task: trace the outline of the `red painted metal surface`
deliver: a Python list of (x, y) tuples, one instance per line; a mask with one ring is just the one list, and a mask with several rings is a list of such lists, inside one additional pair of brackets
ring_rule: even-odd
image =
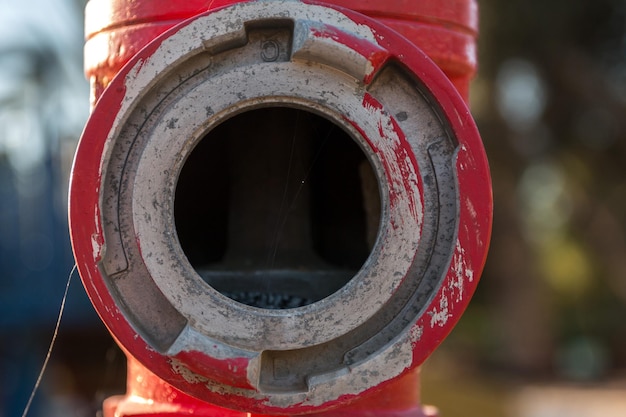
[[(127, 395), (114, 396), (105, 400), (103, 407), (104, 416), (111, 417), (182, 417), (186, 416), (209, 417), (279, 417), (285, 414), (257, 414), (223, 408), (197, 399), (178, 390), (155, 375), (129, 355), (128, 367)], [(344, 407), (321, 413), (305, 414), (310, 417), (437, 417), (436, 408), (421, 405), (419, 397), (420, 386), (419, 369), (418, 367), (403, 377), (393, 382), (385, 389), (355, 401)]]
[[(402, 376), (372, 388), (357, 398), (345, 398), (323, 407), (324, 411), (316, 413), (316, 407), (294, 407), (274, 410), (233, 394), (207, 394), (203, 385), (170, 373), (170, 361), (148, 346), (130, 325), (111, 296), (98, 266), (104, 242), (100, 217), (101, 161), (106, 146), (104, 133), (113, 125), (126, 94), (124, 80), (134, 66), (158, 49), (161, 40), (180, 29), (177, 25), (189, 18), (240, 2), (233, 0), (196, 0), (177, 3), (166, 0), (127, 1), (91, 0), (87, 7), (85, 59), (86, 73), (91, 82), (94, 110), (77, 151), (72, 177), (70, 200), (71, 235), (77, 262), (86, 289), (101, 317), (118, 342), (129, 353), (127, 395), (108, 399), (103, 407), (105, 417), (141, 416), (270, 417), (274, 415), (308, 415), (322, 417), (424, 417), (436, 415), (432, 410), (422, 407), (419, 396), (419, 366), (443, 340), (460, 317), (475, 288), (484, 263), (490, 233), (491, 195), (485, 193), (485, 184), (490, 184), (488, 167), (474, 123), (462, 100), (467, 100), (470, 80), (476, 71), (477, 10), (475, 0), (451, 0), (439, 2), (393, 1), (389, 2), (340, 0), (328, 2), (329, 6), (351, 9), (359, 13), (347, 12), (353, 20), (374, 29), (382, 45), (425, 84), (431, 96), (435, 97), (454, 135), (460, 140), (455, 169), (459, 176), (459, 224), (473, 226), (460, 230), (448, 273), (417, 326), (420, 330), (420, 343), (415, 345), (413, 364)], [(230, 363), (211, 363), (191, 357), (194, 352), (183, 352), (180, 360), (200, 363), (200, 373), (213, 373), (235, 387), (248, 388), (245, 377), (227, 373)], [(436, 67), (418, 50), (411, 47), (407, 40), (420, 48), (438, 65), (455, 87), (456, 91)], [(459, 286), (459, 274), (472, 270), (467, 285)], [(226, 405), (242, 411), (234, 411), (214, 404)], [(368, 106), (378, 105), (373, 97)], [(162, 375), (170, 375), (167, 382)]]
[[(426, 53), (445, 73), (467, 102), (469, 92), (469, 84), (477, 69), (476, 42), (478, 31), (478, 11), (476, 0), (453, 0), (431, 1), (391, 0), (382, 3), (375, 0), (328, 0), (323, 3), (351, 9), (371, 17), (400, 33)], [(236, 3), (241, 0), (192, 0), (176, 3), (166, 0), (141, 1), (121, 0), (90, 0), (87, 5), (86, 18), (85, 72), (92, 85), (92, 100), (99, 97), (105, 87), (126, 62), (148, 43), (162, 33), (179, 23), (200, 13)]]

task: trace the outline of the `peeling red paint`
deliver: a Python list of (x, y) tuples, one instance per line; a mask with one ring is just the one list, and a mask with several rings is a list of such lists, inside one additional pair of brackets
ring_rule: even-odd
[(375, 76), (378, 70), (384, 66), (388, 62), (391, 57), (387, 50), (381, 48), (377, 45), (368, 40), (359, 37), (347, 35), (345, 32), (342, 32), (331, 26), (327, 25), (319, 27), (314, 27), (310, 29), (313, 36), (320, 38), (331, 39), (340, 44), (344, 45), (352, 50), (357, 51), (370, 63), (371, 69), (365, 75), (362, 81), (366, 85), (370, 83)]
[(248, 379), (247, 371), (249, 366), (249, 359), (245, 358), (222, 358), (220, 359), (212, 357), (202, 352), (196, 351), (185, 351), (177, 354), (174, 358), (179, 360), (185, 364), (190, 370), (205, 377), (233, 387), (254, 390), (255, 388)]
[[(386, 157), (382, 154), (381, 149), (374, 144), (367, 137), (366, 139), (372, 148), (381, 158), (388, 176), (390, 195), (390, 201), (396, 201), (398, 192), (393, 185), (398, 180), (402, 180), (403, 192), (410, 192), (416, 184), (419, 191), (419, 195), (409, 194), (410, 210), (414, 218), (421, 222), (421, 203), (417, 203), (421, 200), (423, 193), (423, 187), (416, 158), (405, 136), (404, 132), (395, 119), (386, 113), (383, 105), (370, 94), (366, 93), (363, 98), (363, 106), (374, 109), (382, 116), (377, 120), (378, 130), (380, 137), (388, 139), (392, 145), (400, 175), (394, 176), (392, 170)], [(384, 124), (388, 124), (391, 129), (386, 129)], [(389, 137), (390, 131), (394, 137)]]

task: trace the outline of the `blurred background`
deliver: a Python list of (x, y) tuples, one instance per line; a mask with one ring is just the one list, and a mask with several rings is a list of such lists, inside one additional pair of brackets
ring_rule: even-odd
[[(484, 141), (492, 170), (495, 206), (493, 236), (489, 258), (477, 293), (459, 325), (423, 368), (423, 402), (439, 406), (442, 417), (609, 417), (626, 415), (626, 0), (479, 0), (481, 23), (479, 47), (480, 71), (472, 86), (471, 107)], [(0, 417), (21, 416), (44, 359), (73, 260), (69, 244), (66, 215), (67, 182), (73, 151), (88, 114), (88, 85), (82, 73), (83, 16), (84, 0), (0, 0), (0, 299)], [(104, 397), (124, 392), (125, 360), (91, 308), (77, 275), (72, 282), (57, 345), (29, 416), (95, 416)]]
[[(67, 279), (73, 264), (67, 225), (67, 183), (75, 146), (89, 113), (89, 89), (82, 70), (83, 20), (84, 0), (0, 0), (0, 417), (21, 416), (44, 359), (53, 331)], [(119, 390), (124, 375), (123, 360), (119, 359), (120, 375), (109, 377), (115, 368), (109, 366), (117, 354), (114, 344), (97, 317), (76, 274), (71, 285), (58, 342), (40, 391), (35, 399), (30, 416), (94, 416), (109, 388)]]

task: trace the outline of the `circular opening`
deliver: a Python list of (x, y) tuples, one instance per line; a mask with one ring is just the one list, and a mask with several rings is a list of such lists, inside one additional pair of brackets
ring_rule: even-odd
[(175, 194), (175, 224), (180, 244), (191, 265), (206, 282), (222, 294), (236, 301), (260, 308), (277, 309), (296, 308), (318, 301), (334, 293), (350, 281), (368, 257), (376, 239), (380, 218), (380, 198), (377, 179), (369, 160), (359, 146), (346, 131), (324, 117), (299, 109), (284, 107), (270, 107), (248, 111), (235, 116), (217, 126), (201, 139), (186, 161), (180, 173)]

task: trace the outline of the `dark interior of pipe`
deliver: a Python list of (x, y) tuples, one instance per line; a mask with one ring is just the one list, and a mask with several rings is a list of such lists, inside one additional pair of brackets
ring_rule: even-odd
[(334, 293), (350, 281), (368, 257), (377, 235), (380, 217), (380, 199), (377, 180), (364, 152), (345, 130), (326, 118), (305, 110), (286, 107), (270, 107), (243, 112), (223, 122), (205, 135), (190, 154), (180, 173), (175, 194), (175, 224), (180, 244), (190, 263), (203, 279), (216, 290), (236, 301), (260, 308), (295, 308), (318, 301)]

